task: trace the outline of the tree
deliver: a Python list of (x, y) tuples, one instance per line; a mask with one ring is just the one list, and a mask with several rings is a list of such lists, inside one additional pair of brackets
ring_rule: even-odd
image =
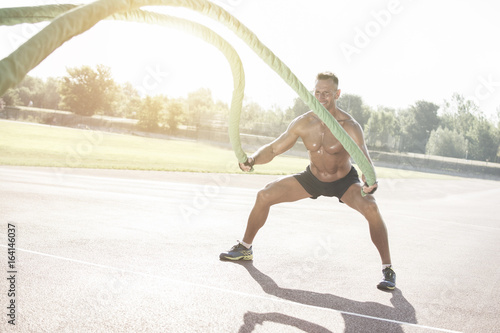
[(62, 104), (71, 111), (80, 115), (91, 116), (99, 112), (106, 113), (111, 107), (115, 99), (116, 85), (111, 76), (110, 68), (103, 65), (98, 65), (94, 71), (90, 66), (84, 66), (77, 68), (67, 68), (68, 76), (63, 77), (60, 87), (60, 91), (62, 99)]
[(243, 103), (240, 119), (240, 129), (246, 133), (252, 133), (254, 129), (262, 125), (263, 115), (265, 111), (263, 109), (259, 104), (253, 101), (244, 100), (244, 105)]
[(19, 105), (30, 106), (49, 109), (57, 109), (60, 100), (60, 96), (58, 90), (59, 84), (58, 79), (51, 77), (47, 78), (45, 82), (41, 79), (36, 77), (26, 76), (15, 88), (9, 89), (5, 95), (4, 95), (7, 105)]
[(165, 105), (162, 96), (146, 96), (143, 100), (139, 116), (139, 120), (138, 124), (140, 128), (145, 130), (152, 131), (156, 131), (159, 126), (161, 113), (164, 109)]
[(486, 161), (495, 161), (497, 156), (498, 149), (500, 142), (500, 138), (495, 133), (495, 129), (483, 116), (474, 122), (472, 128), (468, 133), (468, 137), (470, 141), (469, 153), (468, 154), (470, 159)]
[(166, 106), (163, 119), (163, 123), (167, 125), (170, 133), (174, 134), (177, 130), (179, 125), (183, 118), (184, 114), (184, 104), (177, 100), (172, 100), (167, 103)]
[(399, 118), (402, 135), (402, 150), (412, 152), (421, 153), (425, 153), (427, 142), (432, 131), (438, 128), (439, 124), (439, 119), (437, 114), (438, 106), (433, 103), (421, 100), (417, 102), (406, 110), (402, 112)]
[(297, 97), (298, 98), (295, 98), (293, 106), (287, 109), (285, 114), (285, 118), (288, 122), (292, 120), (310, 110), (309, 106), (306, 104), (304, 102), (301, 98)]
[(261, 120), (262, 126), (258, 126), (253, 130), (260, 130), (260, 135), (271, 136), (278, 136), (285, 131), (289, 124), (289, 122), (285, 120), (286, 115), (284, 111), (277, 105), (273, 105), (270, 109), (266, 110), (262, 115), (262, 119)]
[(142, 104), (142, 101), (138, 91), (131, 83), (128, 82), (119, 86), (118, 87), (118, 91), (116, 95), (117, 99), (116, 100), (115, 115), (120, 117), (131, 118), (137, 118), (140, 112)]
[(44, 85), (43, 80), (35, 77), (27, 76), (15, 87), (10, 89), (2, 96), (4, 100), (7, 105), (19, 105), (41, 107), (41, 101), (44, 96)]
[(21, 100), (19, 97), (18, 90), (16, 89), (8, 89), (3, 96), (1, 96), (6, 106), (10, 106), (21, 105)]
[(156, 96), (152, 97), (150, 96), (146, 96), (143, 101), (141, 111), (139, 114), (139, 118), (138, 125), (140, 129), (148, 131), (155, 131), (158, 129), (160, 120), (160, 114), (165, 106), (162, 96)]
[(210, 89), (206, 88), (201, 88), (196, 91), (189, 93), (187, 98), (188, 106), (187, 114), (189, 123), (196, 126), (197, 128), (201, 127), (205, 124), (206, 125), (212, 117), (214, 110), (214, 103)]
[(362, 99), (360, 96), (352, 94), (342, 94), (337, 101), (337, 106), (341, 109), (347, 112), (353, 116), (356, 121), (360, 124), (363, 129), (368, 121), (371, 115), (370, 109), (364, 106)]
[[(497, 122), (496, 126), (498, 131), (500, 131), (500, 107), (499, 105), (496, 109), (496, 118)], [(500, 133), (499, 134), (500, 136)]]
[(498, 131), (484, 116), (477, 105), (472, 100), (467, 100), (461, 95), (455, 93), (450, 102), (445, 101), (444, 114), (441, 121), (444, 126), (461, 134), (466, 140), (468, 144), (468, 158), (478, 160), (493, 161), (497, 161), (498, 148), (500, 141)]
[(397, 121), (394, 113), (386, 111), (378, 111), (372, 113), (370, 118), (366, 126), (366, 140), (368, 145), (379, 148), (384, 147), (387, 149), (389, 148), (390, 140), (395, 134), (397, 130)]
[(26, 76), (16, 87), (20, 99), (22, 104), (26, 106), (30, 106), (41, 107), (43, 101), (44, 91), (44, 83), (42, 79), (36, 77)]
[(226, 128), (228, 127), (228, 123), (230, 111), (228, 104), (218, 100), (215, 104), (214, 106), (217, 117), (221, 123), (222, 127)]
[(57, 109), (61, 99), (59, 92), (59, 86), (60, 84), (59, 79), (50, 77), (45, 81), (42, 93), (41, 103), (39, 106), (40, 108), (53, 109)]
[(467, 154), (467, 142), (464, 136), (455, 130), (451, 130), (447, 128), (440, 127), (436, 130), (432, 131), (426, 146), (426, 153), (431, 155), (435, 155), (459, 158), (465, 158)]
[(443, 109), (445, 110), (441, 120), (443, 126), (455, 130), (459, 133), (466, 135), (472, 129), (473, 125), (480, 113), (479, 108), (473, 101), (465, 99), (461, 94), (454, 93), (450, 102), (445, 101)]

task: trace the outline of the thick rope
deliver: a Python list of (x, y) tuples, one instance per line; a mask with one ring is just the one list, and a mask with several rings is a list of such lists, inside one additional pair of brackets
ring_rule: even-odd
[[(87, 30), (101, 20), (110, 15), (149, 5), (162, 5), (186, 7), (199, 12), (224, 24), (243, 40), (257, 54), (293, 89), (327, 126), (335, 137), (341, 142), (346, 150), (358, 165), (365, 176), (369, 185), (375, 184), (376, 180), (375, 172), (370, 162), (358, 146), (334, 118), (304, 86), (284, 63), (267, 48), (264, 44), (260, 42), (256, 35), (240, 22), (226, 11), (218, 6), (205, 0), (99, 0), (93, 3), (76, 8), (57, 18), (48, 26), (10, 55), (0, 62), (0, 73), (3, 73), (6, 66), (14, 66), (15, 70), (13, 74), (14, 78), (9, 77), (4, 84), (0, 79), (0, 95), (9, 87), (20, 81), (28, 71), (36, 66), (44, 58), (64, 42), (74, 36)], [(29, 48), (39, 49), (38, 54), (30, 59)], [(51, 39), (50, 45), (41, 45), (38, 40)], [(236, 133), (239, 137), (239, 127), (237, 130), (230, 132), (230, 137)], [(0, 25), (2, 19), (0, 13)], [(24, 49), (28, 47), (28, 52)], [(230, 127), (235, 125), (230, 123)]]
[[(231, 68), (233, 79), (233, 91), (229, 117), (229, 135), (233, 150), (239, 161), (243, 163), (247, 160), (247, 156), (241, 146), (239, 131), (240, 117), (244, 95), (245, 79), (243, 67), (241, 60), (234, 48), (224, 39), (210, 29), (202, 25), (188, 20), (166, 15), (140, 10), (132, 10), (127, 12), (114, 14), (106, 19), (122, 20), (135, 22), (156, 24), (178, 29), (188, 32), (210, 43), (219, 49), (225, 56)], [(9, 25), (13, 25), (23, 23), (36, 23), (51, 20), (67, 11), (78, 7), (78, 5), (48, 5), (43, 6), (16, 8), (11, 8), (0, 10), (0, 24)]]
[(243, 67), (241, 60), (234, 48), (225, 40), (217, 34), (205, 26), (182, 19), (154, 13), (138, 10), (134, 10), (123, 14), (117, 14), (113, 15), (113, 19), (121, 19), (129, 21), (144, 22), (160, 24), (180, 28), (209, 42), (220, 50), (225, 56), (231, 68), (233, 79), (233, 91), (229, 117), (228, 133), (233, 150), (239, 162), (243, 163), (247, 160), (247, 156), (242, 148), (239, 130), (242, 106), (244, 96), (245, 78)]
[[(40, 31), (34, 36), (20, 46), (8, 56), (0, 61), (0, 71), (1, 75), (0, 86), (0, 96), (9, 88), (14, 86), (21, 81), (24, 76), (57, 48), (73, 37), (80, 34), (89, 29), (101, 20), (113, 14), (128, 10), (129, 6), (128, 1), (122, 0), (100, 0), (89, 4), (77, 7), (70, 10), (54, 19), (50, 24)], [(13, 18), (6, 15), (12, 15), (12, 9), (0, 9), (0, 25), (5, 21), (11, 26)], [(19, 19), (19, 12), (15, 17)]]

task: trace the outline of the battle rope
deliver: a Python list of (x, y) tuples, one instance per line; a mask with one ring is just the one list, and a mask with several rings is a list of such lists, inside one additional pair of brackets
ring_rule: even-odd
[[(233, 90), (232, 99), (229, 116), (229, 135), (232, 139), (230, 140), (236, 156), (246, 156), (242, 149), (238, 128), (239, 130), (240, 116), (244, 94), (245, 80), (243, 67), (240, 59), (237, 53), (229, 43), (210, 29), (200, 24), (176, 17), (140, 10), (132, 10), (125, 13), (116, 13), (106, 19), (122, 20), (145, 23), (157, 24), (186, 31), (210, 43), (219, 49), (225, 56), (231, 68), (233, 79)], [(21, 23), (36, 23), (45, 21), (49, 21), (73, 8), (78, 7), (78, 5), (47, 5), (33, 7), (11, 8), (0, 10), (0, 22), (5, 25), (13, 25)]]
[[(20, 82), (27, 72), (36, 66), (48, 55), (70, 38), (87, 30), (101, 20), (116, 13), (123, 13), (143, 6), (152, 5), (182, 6), (201, 13), (224, 24), (245, 42), (257, 54), (293, 89), (327, 126), (335, 137), (339, 140), (364, 174), (369, 185), (375, 184), (376, 180), (375, 172), (370, 162), (358, 146), (334, 118), (305, 87), (282, 61), (276, 56), (244, 25), (222, 8), (206, 0), (99, 0), (89, 4), (77, 7), (54, 19), (49, 25), (7, 57), (0, 62), (0, 72), (2, 76), (0, 80), (0, 96), (8, 88)], [(232, 143), (235, 135), (239, 138), (239, 127), (234, 130), (234, 124), (230, 124), (230, 138)], [(247, 158), (241, 149), (241, 153), (235, 152), (240, 162), (245, 162)], [(4, 24), (4, 8), (0, 13), (0, 24)], [(10, 22), (16, 18), (10, 18), (5, 21)], [(31, 53), (30, 50), (37, 50)]]

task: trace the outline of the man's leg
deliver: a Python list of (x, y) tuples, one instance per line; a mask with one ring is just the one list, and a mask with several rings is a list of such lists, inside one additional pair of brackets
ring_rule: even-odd
[(360, 212), (367, 220), (369, 224), (370, 235), (373, 242), (379, 252), (382, 262), (385, 265), (391, 264), (391, 258), (390, 254), (387, 230), (385, 224), (379, 211), (378, 206), (373, 195), (366, 195), (364, 198), (361, 194), (361, 184), (352, 184), (342, 197), (341, 200), (350, 207)]
[(284, 202), (291, 202), (310, 197), (312, 197), (293, 176), (287, 176), (270, 183), (258, 192), (255, 204), (249, 216), (245, 233), (242, 241), (251, 245), (258, 231), (265, 223), (272, 205)]
[(377, 288), (383, 290), (394, 290), (396, 286), (396, 275), (392, 267), (388, 240), (387, 229), (379, 211), (375, 199), (372, 195), (367, 195), (363, 197), (361, 194), (361, 185), (358, 183), (352, 185), (341, 198), (342, 201), (358, 211), (368, 220), (371, 238), (379, 252), (382, 262), (382, 280), (378, 283)]
[(286, 176), (288, 177), (281, 178), (269, 184), (258, 192), (255, 204), (249, 216), (245, 233), (242, 241), (251, 245), (258, 231), (265, 223), (272, 205), (284, 202), (291, 202), (310, 197), (311, 196), (293, 176)]

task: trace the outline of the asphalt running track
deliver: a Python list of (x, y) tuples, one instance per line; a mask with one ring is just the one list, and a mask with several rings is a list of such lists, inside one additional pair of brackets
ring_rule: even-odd
[[(1, 215), (0, 250), (2, 332), (353, 332), (498, 332), (500, 325), (500, 251), (499, 182), (473, 179), (441, 180), (381, 180), (377, 196), (380, 208), (389, 228), (392, 253), (398, 276), (398, 288), (392, 293), (375, 289), (381, 274), (378, 255), (370, 240), (366, 223), (357, 213), (331, 199), (305, 200), (273, 207), (268, 222), (256, 238), (253, 262), (239, 264), (219, 261), (218, 253), (229, 248), (241, 236), (257, 190), (276, 177), (272, 176), (36, 168), (0, 167), (0, 209)], [(7, 240), (7, 223), (16, 227), (16, 326), (8, 325)]]

